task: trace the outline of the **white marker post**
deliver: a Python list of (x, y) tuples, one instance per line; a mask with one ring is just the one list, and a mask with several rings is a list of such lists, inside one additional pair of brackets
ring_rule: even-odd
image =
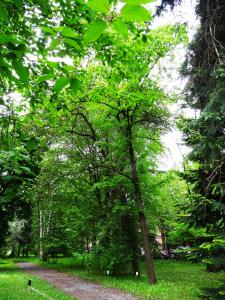
[(135, 280), (137, 280), (141, 277), (139, 277), (139, 272), (137, 270), (135, 273)]
[(31, 291), (32, 290), (43, 297), (49, 300), (53, 300), (54, 299), (50, 298), (43, 293), (37, 290), (30, 285), (32, 285), (32, 281), (30, 280), (28, 280), (28, 287)]

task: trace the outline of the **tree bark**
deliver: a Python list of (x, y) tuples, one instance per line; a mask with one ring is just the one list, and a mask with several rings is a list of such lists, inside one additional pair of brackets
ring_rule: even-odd
[(166, 252), (167, 254), (168, 256), (169, 254), (168, 247), (167, 243), (166, 232), (165, 228), (162, 226), (161, 225), (160, 229), (162, 237), (162, 250)]
[(40, 239), (39, 246), (39, 259), (42, 261), (46, 260), (45, 259), (44, 247), (43, 243), (44, 235), (44, 223), (43, 212), (41, 208), (39, 208), (39, 241)]
[[(134, 229), (134, 225), (132, 221), (131, 216), (128, 214), (121, 216), (121, 221), (122, 229), (124, 230), (124, 234), (128, 237), (129, 248), (132, 249), (132, 263), (133, 275), (136, 276), (140, 276), (140, 271), (138, 259), (138, 254), (137, 256), (138, 250), (137, 239), (135, 235)], [(124, 192), (123, 191), (122, 187), (120, 187), (117, 189), (121, 199), (121, 203), (124, 205), (127, 205), (127, 198)]]
[(140, 270), (138, 261), (137, 257), (133, 257), (132, 259), (132, 263), (133, 275), (136, 276), (140, 277), (141, 273), (140, 275)]
[(151, 284), (155, 284), (157, 282), (154, 270), (153, 261), (151, 253), (148, 233), (146, 221), (144, 212), (143, 203), (140, 185), (137, 173), (137, 167), (135, 155), (132, 142), (132, 133), (131, 126), (128, 124), (127, 130), (128, 148), (130, 164), (131, 172), (131, 178), (134, 189), (135, 200), (138, 210), (139, 221), (141, 230), (145, 255), (147, 274), (148, 278), (148, 282)]
[(18, 244), (17, 257), (21, 257), (20, 256), (21, 247), (20, 244)]

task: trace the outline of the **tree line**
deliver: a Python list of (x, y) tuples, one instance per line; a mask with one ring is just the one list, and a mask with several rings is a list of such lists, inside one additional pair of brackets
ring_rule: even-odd
[[(181, 173), (170, 172), (166, 174), (157, 169), (157, 160), (163, 149), (160, 140), (161, 135), (171, 127), (168, 106), (177, 100), (165, 93), (151, 74), (151, 70), (179, 44), (187, 42), (185, 25), (166, 26), (151, 30), (151, 14), (143, 5), (152, 1), (142, 0), (126, 1), (122, 8), (118, 9), (117, 2), (101, 1), (31, 1), (3, 1), (0, 5), (1, 30), (0, 34), (1, 102), (1, 187), (0, 214), (1, 220), (0, 243), (2, 255), (6, 255), (11, 244), (11, 255), (20, 254), (21, 248), (27, 256), (31, 250), (42, 259), (61, 253), (72, 256), (76, 253), (88, 253), (87, 266), (116, 273), (131, 272), (140, 274), (139, 262), (144, 252), (149, 283), (156, 283), (152, 258), (156, 251), (155, 236), (157, 226), (167, 233), (169, 243), (173, 246), (188, 240), (195, 246), (191, 254), (195, 260), (207, 259), (208, 270), (223, 269), (224, 245), (224, 229), (223, 206), (224, 192), (223, 173), (224, 161), (223, 48), (223, 4), (213, 0), (206, 6), (203, 0), (198, 2), (197, 9), (201, 24), (194, 40), (190, 45), (182, 73), (189, 78), (185, 101), (186, 105), (200, 111), (199, 117), (194, 119), (180, 119), (178, 126), (183, 131), (186, 142), (193, 150)], [(175, 1), (163, 1), (156, 13), (161, 13), (166, 5), (176, 5)], [(216, 254), (220, 253), (220, 261), (215, 262)]]

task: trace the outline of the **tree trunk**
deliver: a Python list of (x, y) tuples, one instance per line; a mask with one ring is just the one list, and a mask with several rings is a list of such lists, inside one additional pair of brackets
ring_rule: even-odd
[(39, 210), (39, 241), (40, 239), (39, 246), (39, 259), (42, 261), (46, 260), (45, 259), (44, 247), (43, 243), (44, 235), (44, 223), (43, 212), (41, 208)]
[(139, 220), (141, 231), (142, 236), (145, 255), (147, 273), (148, 277), (148, 281), (151, 285), (156, 283), (156, 277), (154, 271), (153, 261), (150, 249), (150, 246), (148, 233), (146, 221), (144, 212), (142, 196), (141, 192), (140, 185), (137, 174), (137, 167), (135, 155), (132, 142), (132, 135), (131, 126), (128, 125), (127, 130), (128, 146), (131, 171), (131, 178), (134, 188), (135, 201), (138, 209)]
[(137, 257), (133, 257), (132, 260), (132, 267), (134, 276), (136, 276), (140, 277), (140, 270), (138, 261)]
[(18, 244), (17, 255), (17, 257), (20, 257), (21, 246), (22, 245)]
[[(135, 226), (132, 221), (131, 216), (128, 214), (121, 216), (121, 221), (122, 229), (124, 230), (124, 234), (128, 237), (128, 245), (131, 250), (132, 248), (132, 263), (133, 275), (136, 276), (140, 276), (140, 271), (138, 259), (138, 254), (137, 256), (138, 251), (137, 238), (134, 230), (134, 226)], [(120, 196), (121, 200), (121, 202), (125, 207), (127, 204), (127, 198), (121, 186), (119, 187), (118, 188), (118, 192)]]
[(10, 256), (11, 257), (16, 257), (17, 253), (16, 248), (16, 244), (13, 244), (12, 246), (12, 250)]
[(25, 255), (28, 259), (29, 253), (29, 245), (27, 243), (25, 251)]
[(168, 247), (167, 243), (166, 232), (164, 227), (162, 226), (161, 225), (160, 229), (162, 237), (162, 250), (165, 251), (166, 254), (169, 255)]

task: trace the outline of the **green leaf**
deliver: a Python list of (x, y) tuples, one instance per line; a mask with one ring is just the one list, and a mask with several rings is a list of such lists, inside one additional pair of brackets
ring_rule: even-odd
[(3, 180), (8, 181), (12, 181), (16, 178), (14, 176), (10, 175), (4, 175), (6, 176), (2, 176)]
[(0, 5), (0, 20), (2, 20), (4, 22), (8, 22), (8, 13), (5, 7), (1, 4)]
[(79, 80), (76, 78), (74, 78), (70, 80), (70, 87), (73, 91), (75, 94), (76, 94), (79, 89), (81, 84)]
[(80, 49), (80, 47), (77, 42), (72, 39), (67, 38), (63, 40), (65, 41), (64, 42), (72, 46), (77, 49)]
[(112, 24), (115, 31), (120, 34), (124, 35), (126, 38), (128, 35), (128, 27), (123, 21), (120, 17), (115, 20), (114, 21)]
[(23, 171), (17, 168), (15, 168), (14, 171), (17, 175), (21, 175), (22, 172)]
[(50, 61), (46, 61), (47, 65), (52, 68), (58, 68), (59, 67), (59, 63), (58, 62)]
[(15, 157), (16, 156), (16, 152), (11, 150), (9, 151), (8, 152), (9, 157)]
[(41, 30), (46, 33), (48, 33), (52, 35), (56, 34), (55, 33), (51, 28), (43, 26), (41, 26)]
[[(22, 0), (14, 0), (13, 3), (19, 8), (23, 7), (24, 3), (24, 1)], [(13, 1), (9, 1), (7, 2), (11, 2)]]
[(10, 187), (7, 187), (4, 192), (4, 197), (8, 200), (13, 200), (11, 199), (15, 198), (16, 194), (16, 190)]
[(53, 39), (50, 44), (49, 48), (51, 51), (55, 49), (60, 43), (59, 39)]
[(62, 31), (62, 28), (64, 27), (60, 26), (56, 27), (58, 26), (52, 26), (51, 29), (56, 33)]
[(67, 71), (68, 72), (74, 72), (74, 68), (75, 70), (74, 66), (70, 65), (63, 65), (63, 69)]
[(26, 149), (30, 152), (34, 150), (37, 145), (35, 141), (32, 139), (30, 141), (29, 139), (26, 143)]
[(131, 22), (135, 22), (135, 21), (139, 22), (151, 20), (151, 16), (150, 12), (140, 5), (129, 5), (127, 4), (122, 8), (121, 13), (121, 14), (125, 21)]
[(59, 92), (66, 86), (70, 83), (70, 79), (66, 77), (60, 77), (55, 83), (54, 88), (55, 92), (59, 93), (57, 92)]
[(2, 97), (0, 97), (0, 105), (5, 105), (4, 101)]
[(30, 168), (24, 166), (20, 166), (20, 170), (22, 170), (21, 173), (22, 171), (27, 174), (31, 174), (32, 173), (30, 169)]
[(12, 62), (12, 65), (17, 74), (22, 82), (27, 86), (29, 85), (29, 74), (27, 68), (24, 67), (21, 60), (15, 60), (15, 58)]
[(91, 9), (97, 12), (107, 13), (108, 12), (110, 8), (110, 4), (108, 0), (89, 0), (87, 4)]
[(99, 19), (98, 19), (89, 24), (89, 25), (86, 32), (85, 32), (84, 36), (84, 40), (85, 44), (88, 44), (89, 42), (93, 42), (99, 39), (99, 38), (104, 31), (106, 27), (106, 24), (103, 20)]
[(5, 67), (10, 68), (10, 64), (3, 58), (0, 58), (0, 67)]
[(14, 44), (22, 44), (23, 42), (16, 37), (12, 35), (4, 35), (0, 34), (0, 44), (5, 44), (9, 42), (13, 43)]
[(47, 80), (52, 79), (56, 76), (55, 75), (51, 73), (47, 74), (44, 75), (40, 76), (39, 76), (36, 82), (39, 83), (43, 82)]
[(126, 4), (135, 5), (146, 4), (157, 1), (155, 0), (126, 0), (122, 1), (128, 3)]
[(61, 33), (63, 36), (70, 37), (77, 37), (78, 35), (72, 28), (65, 26), (64, 28), (63, 26)]
[(218, 190), (218, 186), (219, 185), (215, 184), (212, 191), (212, 194), (215, 195), (217, 188)]

